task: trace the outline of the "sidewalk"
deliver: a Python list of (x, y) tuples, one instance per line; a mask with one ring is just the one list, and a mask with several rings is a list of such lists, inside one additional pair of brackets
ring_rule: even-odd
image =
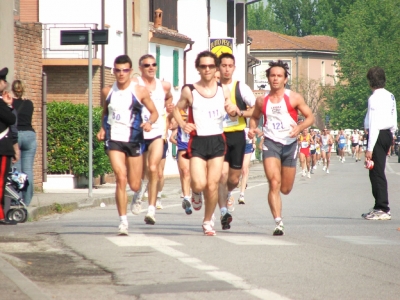
[[(35, 193), (28, 208), (29, 218), (30, 221), (35, 221), (46, 215), (50, 215), (55, 213), (70, 212), (77, 209), (83, 208), (98, 207), (101, 203), (110, 204), (115, 204), (115, 184), (105, 184), (100, 186), (96, 186), (92, 191), (92, 198), (89, 198), (88, 189), (60, 190), (54, 190), (43, 193)], [(171, 177), (165, 179), (164, 189), (162, 193), (164, 198), (179, 198), (181, 194), (180, 177)], [(264, 172), (262, 164), (258, 161), (250, 162), (250, 169), (249, 180), (253, 178), (264, 177)], [(132, 196), (133, 192), (128, 189), (128, 195)], [(131, 199), (129, 199), (130, 204)]]

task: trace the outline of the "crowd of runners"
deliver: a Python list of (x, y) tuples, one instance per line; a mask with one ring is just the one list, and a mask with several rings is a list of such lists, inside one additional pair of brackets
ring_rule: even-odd
[[(164, 181), (163, 175), (169, 140), (177, 146), (177, 160), (182, 190), (182, 210), (188, 215), (204, 206), (204, 216), (202, 227), (204, 234), (210, 236), (216, 235), (215, 226), (216, 214), (220, 221), (222, 230), (230, 230), (236, 201), (230, 193), (240, 185), (240, 193), (237, 202), (240, 206), (246, 203), (244, 194), (248, 178), (250, 158), (256, 146), (256, 141), (261, 138), (260, 150), (266, 177), (269, 183), (268, 202), (275, 224), (272, 235), (284, 235), (284, 227), (281, 215), (281, 194), (288, 195), (292, 189), (296, 173), (296, 164), (300, 163), (302, 175), (310, 178), (319, 164), (325, 172), (329, 174), (332, 146), (337, 145), (340, 161), (344, 164), (346, 147), (350, 138), (352, 155), (357, 162), (362, 160), (361, 153), (366, 150), (368, 137), (356, 130), (348, 137), (342, 129), (335, 137), (328, 129), (318, 130), (310, 129), (314, 121), (313, 114), (301, 95), (286, 88), (289, 72), (289, 66), (280, 60), (270, 63), (266, 73), (270, 86), (270, 92), (256, 99), (249, 85), (232, 79), (235, 69), (235, 56), (225, 53), (218, 57), (210, 51), (203, 51), (196, 56), (195, 67), (201, 77), (197, 83), (183, 85), (179, 99), (174, 106), (171, 91), (171, 84), (156, 78), (157, 63), (155, 58), (148, 54), (141, 57), (139, 61), (140, 77), (130, 78), (133, 73), (132, 62), (127, 55), (116, 57), (113, 70), (116, 80), (112, 86), (103, 89), (104, 103), (102, 128), (97, 136), (99, 140), (104, 140), (106, 150), (116, 177), (116, 199), (120, 222), (118, 234), (128, 236), (127, 201), (126, 185), (135, 192), (129, 207), (134, 215), (140, 214), (145, 194), (148, 201), (147, 212), (144, 217), (144, 222), (153, 226), (156, 222), (156, 210), (162, 209), (161, 195)], [(298, 113), (302, 114), (302, 120), (298, 121)], [(261, 117), (264, 122), (259, 126)]]

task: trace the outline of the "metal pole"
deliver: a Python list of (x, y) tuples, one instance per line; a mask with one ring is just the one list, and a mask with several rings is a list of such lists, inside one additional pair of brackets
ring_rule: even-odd
[(92, 138), (93, 140), (92, 125), (92, 109), (93, 111), (92, 104), (92, 31), (90, 27), (89, 31), (88, 42), (88, 67), (88, 89), (89, 105), (88, 103), (89, 109), (89, 179), (88, 177), (89, 185), (88, 191), (89, 195), (88, 194), (89, 198), (92, 198), (93, 172), (92, 169), (93, 168), (92, 155), (93, 157), (92, 151), (93, 143)]
[(47, 182), (47, 74), (43, 72), (42, 75), (42, 170), (42, 182)]

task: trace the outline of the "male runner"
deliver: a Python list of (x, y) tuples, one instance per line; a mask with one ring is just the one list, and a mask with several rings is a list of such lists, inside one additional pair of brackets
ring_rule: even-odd
[(357, 156), (359, 148), (359, 143), (360, 135), (357, 129), (355, 129), (352, 134), (351, 137), (351, 143), (352, 141), (351, 147), (352, 155), (353, 159), (355, 157), (357, 163), (358, 159)]
[[(223, 132), (223, 120), (226, 112), (232, 117), (236, 115), (237, 107), (232, 104), (230, 100), (230, 93), (227, 87), (222, 87), (214, 78), (215, 73), (218, 66), (218, 59), (215, 54), (209, 51), (204, 51), (199, 53), (196, 59), (195, 66), (200, 75), (201, 79), (197, 83), (183, 87), (180, 99), (174, 109), (174, 117), (178, 124), (186, 133), (190, 133), (190, 139), (188, 145), (187, 154), (190, 159), (191, 186), (193, 192), (198, 193), (204, 191), (205, 209), (203, 224), (203, 234), (212, 236), (216, 234), (213, 225), (212, 218), (215, 207), (218, 201), (218, 183), (220, 180), (226, 148), (225, 139)], [(184, 121), (179, 110), (184, 110), (188, 107), (188, 122)]]
[(226, 140), (227, 150), (225, 155), (222, 173), (219, 186), (219, 199), (218, 201), (221, 212), (221, 221), (222, 229), (229, 229), (233, 217), (230, 213), (234, 211), (234, 200), (231, 196), (231, 191), (238, 186), (242, 168), (245, 151), (246, 141), (245, 133), (246, 123), (246, 118), (251, 117), (254, 109), (255, 97), (249, 86), (242, 82), (234, 81), (232, 77), (235, 70), (235, 58), (232, 54), (224, 53), (219, 56), (220, 83), (230, 89), (231, 101), (236, 107), (236, 113), (239, 117), (232, 122), (227, 114), (223, 123)]
[[(300, 132), (313, 124), (314, 118), (311, 109), (307, 106), (302, 95), (284, 88), (288, 80), (289, 68), (287, 64), (280, 60), (269, 63), (270, 68), (265, 71), (271, 88), (269, 93), (265, 98), (262, 96), (257, 98), (255, 109), (250, 121), (249, 138), (253, 138), (258, 131), (257, 126), (260, 117), (263, 115), (264, 119), (263, 133), (265, 137), (263, 148), (263, 160), (264, 169), (269, 185), (268, 202), (276, 225), (273, 235), (284, 235), (284, 226), (282, 220), (282, 205), (280, 193), (289, 194), (293, 186), (296, 172), (297, 152), (297, 138)], [(306, 119), (297, 125), (298, 109)]]
[(302, 170), (302, 175), (303, 177), (307, 175), (308, 178), (311, 178), (311, 167), (310, 169), (311, 154), (310, 150), (311, 144), (315, 144), (311, 136), (308, 132), (308, 128), (304, 128), (298, 139), (299, 146), (300, 150), (299, 154), (300, 158), (300, 163)]
[(323, 171), (326, 171), (327, 174), (329, 174), (329, 169), (331, 153), (331, 149), (333, 144), (333, 139), (329, 132), (329, 130), (325, 128), (322, 133), (321, 138), (321, 149), (323, 165)]
[(345, 148), (347, 144), (347, 138), (343, 130), (341, 129), (337, 137), (337, 141), (338, 145), (340, 160), (343, 164), (345, 161), (345, 156), (344, 158), (345, 152)]
[[(149, 132), (159, 116), (158, 115), (156, 108), (150, 98), (149, 92), (146, 89), (131, 81), (132, 67), (132, 60), (126, 55), (122, 55), (115, 58), (113, 71), (116, 79), (113, 85), (103, 88), (102, 94), (105, 99), (103, 110), (102, 127), (97, 135), (98, 140), (105, 140), (105, 144), (116, 179), (116, 192), (115, 194), (118, 212), (120, 217), (119, 235), (128, 235), (128, 224), (126, 212), (127, 208), (127, 197), (126, 188), (127, 182), (133, 191), (137, 191), (140, 186), (140, 181), (142, 169), (142, 165), (141, 148), (140, 144), (143, 139), (143, 131)], [(146, 122), (142, 122), (142, 108), (145, 107), (149, 112), (148, 118)]]
[[(155, 58), (149, 54), (145, 54), (139, 60), (139, 68), (142, 75), (131, 80), (137, 83), (147, 89), (158, 113), (158, 118), (152, 126), (152, 130), (143, 134), (144, 138), (143, 151), (144, 166), (143, 177), (146, 172), (149, 180), (147, 189), (148, 191), (148, 211), (144, 219), (146, 224), (154, 225), (156, 221), (155, 218), (155, 209), (158, 189), (157, 188), (159, 177), (158, 169), (163, 156), (164, 142), (163, 137), (165, 130), (164, 108), (172, 104), (171, 84), (160, 80), (155, 77), (157, 68), (157, 64)], [(135, 193), (131, 205), (132, 213), (139, 214), (141, 209), (141, 199), (138, 199), (141, 193)], [(147, 122), (150, 114), (146, 109), (143, 109), (142, 116), (144, 122)], [(171, 112), (173, 108), (169, 108)], [(143, 185), (140, 186), (143, 190)]]

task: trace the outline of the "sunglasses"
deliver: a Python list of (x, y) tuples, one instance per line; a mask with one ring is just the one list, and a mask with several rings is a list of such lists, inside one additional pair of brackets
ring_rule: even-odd
[(130, 72), (131, 70), (131, 68), (122, 69), (114, 68), (113, 69), (114, 73), (115, 73), (117, 74), (122, 72), (126, 74)]
[(153, 63), (151, 64), (142, 64), (142, 67), (147, 68), (151, 67), (149, 66), (156, 67), (157, 65), (157, 63)]
[(214, 64), (205, 65), (207, 64), (202, 64), (198, 66), (200, 67), (199, 68), (203, 70), (208, 69), (206, 68), (212, 69), (216, 68), (216, 65)]

